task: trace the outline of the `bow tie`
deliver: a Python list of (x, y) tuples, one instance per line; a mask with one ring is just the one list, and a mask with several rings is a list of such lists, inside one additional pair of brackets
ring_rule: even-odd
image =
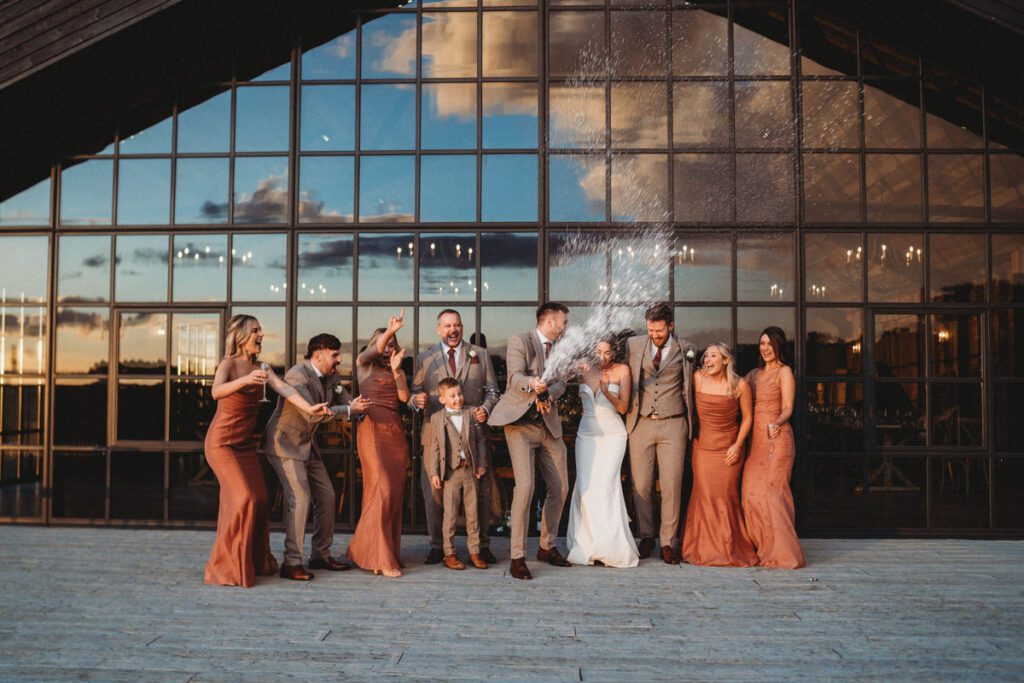
[(446, 416), (459, 416), (463, 413), (462, 412), (461, 410), (454, 410), (446, 409), (445, 412)]

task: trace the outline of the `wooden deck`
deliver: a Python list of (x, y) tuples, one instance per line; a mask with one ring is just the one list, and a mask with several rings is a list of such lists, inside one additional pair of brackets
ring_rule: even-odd
[[(268, 578), (251, 590), (203, 585), (201, 570), (213, 538), (211, 532), (13, 527), (0, 527), (0, 679), (7, 681), (254, 681), (355, 679), (596, 681), (629, 680), (1024, 680), (1024, 542), (935, 540), (806, 540), (809, 567), (799, 572), (671, 567), (650, 559), (634, 570), (579, 567), (560, 570), (533, 562), (534, 582), (517, 582), (507, 575), (507, 562), (487, 570), (452, 571), (420, 563), (428, 545), (423, 537), (406, 537), (403, 553), (410, 570), (396, 581), (356, 570), (335, 574), (321, 571), (311, 584)], [(506, 560), (507, 542), (499, 539), (495, 551)], [(280, 558), (282, 537), (275, 533), (272, 545)]]

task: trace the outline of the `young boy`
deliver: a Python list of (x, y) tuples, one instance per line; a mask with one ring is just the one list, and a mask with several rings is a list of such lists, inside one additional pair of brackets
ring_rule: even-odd
[(444, 548), (444, 563), (449, 569), (462, 570), (466, 568), (455, 554), (454, 541), (460, 501), (465, 509), (467, 539), (470, 564), (479, 569), (486, 569), (488, 565), (480, 556), (477, 498), (477, 481), (485, 475), (488, 464), (487, 436), (484, 425), (478, 424), (473, 410), (463, 406), (464, 400), (460, 383), (454, 377), (445, 377), (438, 382), (439, 401), (446, 409), (435, 412), (431, 418), (433, 436), (425, 447), (424, 456), (432, 487), (443, 492), (443, 518), (442, 533)]

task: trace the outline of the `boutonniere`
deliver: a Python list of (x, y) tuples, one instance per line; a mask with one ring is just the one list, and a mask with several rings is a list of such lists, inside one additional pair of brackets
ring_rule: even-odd
[(694, 348), (688, 348), (685, 354), (686, 359), (691, 362), (695, 360), (696, 354)]
[(468, 350), (468, 355), (470, 359), (470, 364), (479, 364), (480, 360), (476, 351), (472, 349)]
[(338, 395), (339, 397), (343, 392), (344, 390), (340, 383), (334, 386), (333, 390), (334, 394)]

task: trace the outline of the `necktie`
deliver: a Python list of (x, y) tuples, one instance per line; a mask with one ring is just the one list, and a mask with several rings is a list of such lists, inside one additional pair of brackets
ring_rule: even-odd
[(659, 370), (660, 366), (661, 359), (662, 349), (661, 347), (656, 347), (656, 352), (653, 358), (652, 363), (655, 370)]
[(545, 355), (545, 360), (550, 354), (552, 346), (552, 342), (550, 341), (545, 341), (544, 343)]
[(321, 382), (323, 389), (325, 398), (328, 394), (328, 377), (325, 375), (320, 377)]
[(457, 374), (457, 371), (455, 357), (455, 348), (448, 348), (448, 362), (451, 372), (453, 376)]

